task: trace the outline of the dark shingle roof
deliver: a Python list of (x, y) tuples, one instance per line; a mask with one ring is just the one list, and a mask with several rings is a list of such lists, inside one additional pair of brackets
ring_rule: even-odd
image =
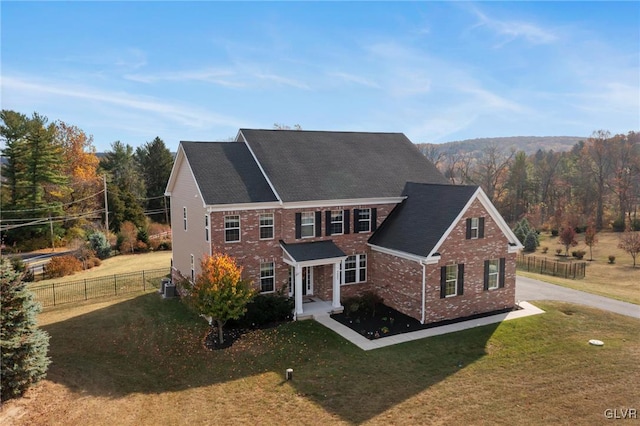
[(369, 242), (375, 245), (424, 257), (428, 256), (431, 251), (479, 187), (472, 186), (438, 185), (408, 182), (403, 193), (407, 198), (391, 212), (384, 222), (370, 238)]
[(295, 261), (300, 262), (313, 260), (337, 258), (346, 256), (346, 254), (330, 240), (321, 241), (304, 243), (287, 244), (282, 241), (280, 241), (281, 246), (293, 257)]
[(403, 133), (375, 133), (353, 132), (265, 130), (240, 129), (242, 133), (282, 201), (331, 200), (361, 198), (392, 197), (400, 196), (406, 182), (414, 182), (447, 184), (446, 180), (430, 162), (424, 157)]
[(245, 144), (236, 142), (180, 142), (183, 148), (196, 180), (206, 204), (222, 204), (245, 203), (277, 201), (277, 200)]

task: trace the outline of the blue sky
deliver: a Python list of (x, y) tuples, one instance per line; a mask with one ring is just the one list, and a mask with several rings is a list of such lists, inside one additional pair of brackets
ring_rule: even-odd
[(97, 151), (106, 151), (115, 139), (136, 146), (160, 136), (173, 151), (181, 140), (224, 140), (235, 136), (239, 127), (272, 128), (274, 123), (299, 124), (306, 130), (402, 131), (414, 142), (443, 142), (480, 137), (544, 135), (588, 136), (597, 128), (619, 133), (640, 129), (640, 2), (476, 2), (347, 2), (298, 3), (294, 2), (1, 2), (1, 107), (30, 114), (34, 111), (73, 124), (93, 135)]

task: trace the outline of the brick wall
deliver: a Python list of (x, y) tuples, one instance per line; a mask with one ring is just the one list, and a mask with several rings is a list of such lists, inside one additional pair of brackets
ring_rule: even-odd
[[(234, 210), (210, 213), (212, 252), (225, 252), (234, 257), (244, 269), (243, 275), (253, 281), (257, 288), (260, 283), (260, 263), (273, 261), (275, 265), (275, 288), (288, 290), (289, 266), (282, 261), (283, 253), (279, 241), (283, 239), (287, 244), (331, 240), (347, 255), (369, 253), (367, 242), (372, 232), (353, 233), (353, 208), (377, 208), (377, 227), (381, 224), (396, 204), (339, 206), (308, 209), (292, 209)], [(295, 239), (295, 214), (303, 212), (315, 212), (322, 211), (321, 220), (322, 237), (316, 237)], [(325, 236), (325, 210), (345, 210), (351, 210), (350, 234)], [(314, 267), (314, 294), (326, 300), (331, 300), (333, 274), (332, 265)], [(240, 215), (241, 242), (224, 243), (224, 217), (228, 215)], [(274, 213), (274, 238), (270, 240), (259, 240), (259, 217), (261, 213)], [(343, 286), (343, 290), (348, 294), (359, 292), (366, 286), (362, 284)], [(372, 265), (368, 260), (368, 277)]]
[[(425, 323), (450, 319), (512, 307), (515, 303), (515, 254), (508, 254), (508, 241), (493, 219), (488, 214), (480, 202), (476, 200), (457, 224), (440, 248), (441, 260), (435, 265), (426, 265), (425, 300)], [(385, 299), (385, 303), (400, 311), (417, 319), (421, 319), (422, 266), (416, 262), (377, 252), (373, 252), (373, 285), (381, 296)], [(450, 263), (465, 264), (463, 295), (440, 299), (440, 268)], [(506, 258), (504, 288), (484, 291), (484, 260)], [(471, 217), (485, 217), (485, 227), (484, 238), (466, 240), (466, 219)]]

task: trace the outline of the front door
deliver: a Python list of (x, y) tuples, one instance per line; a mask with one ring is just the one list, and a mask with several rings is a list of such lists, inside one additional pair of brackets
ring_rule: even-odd
[[(302, 292), (303, 296), (309, 295), (313, 295), (313, 267), (302, 267)], [(289, 276), (289, 296), (292, 297), (295, 295), (295, 267), (291, 266)]]

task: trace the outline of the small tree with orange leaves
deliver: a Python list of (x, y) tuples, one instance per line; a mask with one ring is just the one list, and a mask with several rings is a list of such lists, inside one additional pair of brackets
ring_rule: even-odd
[(250, 281), (241, 279), (242, 267), (238, 266), (234, 258), (226, 254), (217, 253), (210, 256), (205, 256), (201, 261), (202, 272), (196, 276), (195, 283), (190, 286), (186, 286), (186, 301), (193, 309), (203, 316), (209, 318), (211, 323), (216, 322), (220, 344), (224, 343), (223, 328), (228, 319), (239, 319), (246, 311), (246, 305), (253, 297), (255, 293)]

